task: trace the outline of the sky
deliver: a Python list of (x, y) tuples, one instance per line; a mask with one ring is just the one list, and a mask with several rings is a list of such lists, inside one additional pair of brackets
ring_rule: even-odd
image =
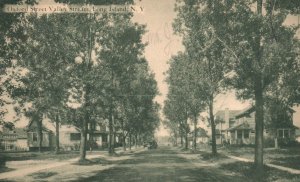
[(143, 24), (147, 25), (147, 29), (148, 31), (145, 35), (143, 41), (148, 42), (145, 52), (145, 56), (148, 61), (150, 66), (155, 73), (155, 77), (158, 83), (158, 87), (161, 95), (156, 98), (157, 101), (162, 104), (168, 91), (166, 82), (164, 82), (165, 78), (164, 74), (168, 69), (168, 65), (167, 63), (171, 56), (176, 54), (178, 51), (183, 50), (180, 37), (173, 34), (172, 24), (173, 20), (176, 16), (176, 14), (174, 11), (174, 4), (175, 0), (140, 0), (142, 1), (137, 0), (136, 5), (144, 7), (144, 13), (140, 14), (138, 13), (134, 15), (133, 21)]
[[(144, 10), (143, 13), (138, 13), (134, 14), (133, 20), (141, 24), (145, 24), (147, 32), (143, 37), (143, 41), (149, 43), (145, 50), (145, 56), (149, 63), (150, 68), (155, 74), (155, 78), (158, 84), (160, 95), (155, 98), (157, 102), (162, 105), (164, 100), (165, 100), (168, 89), (165, 79), (166, 77), (164, 73), (168, 70), (169, 67), (167, 63), (172, 55), (176, 55), (178, 51), (184, 50), (184, 49), (181, 43), (181, 38), (173, 33), (172, 25), (173, 21), (176, 16), (176, 12), (174, 12), (174, 8), (175, 0), (135, 0), (136, 6), (142, 6)], [(242, 102), (237, 100), (233, 91), (217, 96), (215, 106), (215, 111), (227, 108), (236, 110), (245, 108), (250, 105), (249, 101)], [(295, 124), (300, 127), (300, 108), (293, 108), (298, 111), (295, 115)], [(299, 21), (299, 17), (290, 17), (286, 24), (290, 25), (295, 23)], [(167, 131), (161, 127), (158, 133), (160, 135), (167, 135)], [(53, 4), (53, 0), (42, 0), (41, 4)]]

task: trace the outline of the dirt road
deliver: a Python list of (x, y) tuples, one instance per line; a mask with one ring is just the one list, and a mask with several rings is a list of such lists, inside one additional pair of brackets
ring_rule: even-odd
[(259, 181), (290, 181), (295, 182), (300, 180), (300, 175), (292, 175), (282, 171), (267, 169), (266, 180), (254, 180), (255, 176), (251, 170), (251, 164), (238, 161), (234, 159), (223, 157), (215, 159), (205, 159), (202, 152), (198, 153), (194, 153), (190, 151), (185, 151), (178, 148), (174, 148), (165, 146), (160, 146), (154, 150), (140, 149), (130, 152), (126, 152), (118, 156), (104, 156), (91, 159), (90, 163), (83, 165), (79, 165), (73, 162), (62, 165), (37, 171), (33, 173), (17, 177), (11, 177), (3, 180), (6, 181), (32, 181), (36, 182), (55, 181), (59, 181), (110, 182), (196, 182), (236, 182)]
[(113, 167), (97, 173), (90, 177), (85, 178), (83, 177), (73, 181), (95, 181), (113, 182), (118, 181), (122, 182), (126, 181), (131, 182), (175, 182), (179, 181), (188, 182), (194, 181), (197, 182), (202, 181), (206, 182), (207, 181), (248, 181), (247, 179), (234, 175), (224, 173), (224, 171), (217, 169), (217, 166), (207, 161), (203, 161), (199, 160), (199, 155), (183, 153), (182, 154), (180, 150), (172, 149), (168, 147), (160, 147), (155, 150), (150, 150), (135, 154), (133, 158), (128, 160), (123, 161), (119, 164)]

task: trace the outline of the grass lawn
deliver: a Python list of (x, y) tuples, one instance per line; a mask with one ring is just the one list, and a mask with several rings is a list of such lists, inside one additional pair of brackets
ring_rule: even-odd
[(279, 181), (283, 181), (296, 182), (300, 181), (300, 175), (291, 174), (277, 169), (271, 168), (267, 166), (264, 166), (264, 172), (262, 178), (263, 179), (257, 179), (255, 178), (255, 174), (253, 166), (253, 163), (243, 162), (237, 161), (239, 162), (234, 162), (220, 165), (220, 169), (228, 171), (228, 172), (244, 176), (254, 181), (268, 182)]
[[(300, 170), (300, 147), (293, 147), (289, 148), (281, 149), (268, 148), (264, 149), (264, 162), (283, 166)], [(221, 148), (220, 151), (230, 155), (236, 156), (244, 158), (253, 160), (254, 158), (254, 148), (252, 147), (244, 147), (230, 146), (225, 148)]]
[(79, 156), (79, 151), (69, 151), (61, 152), (58, 154), (54, 154), (56, 153), (52, 151), (49, 151), (45, 152), (10, 152), (0, 153), (0, 160), (11, 161), (33, 160), (61, 160), (75, 158)]

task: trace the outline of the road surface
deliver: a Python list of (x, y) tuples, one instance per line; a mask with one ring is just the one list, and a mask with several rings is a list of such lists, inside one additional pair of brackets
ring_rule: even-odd
[(80, 178), (72, 181), (87, 181), (122, 182), (126, 181), (131, 182), (181, 182), (179, 181), (188, 182), (194, 181), (197, 182), (203, 181), (204, 182), (211, 181), (215, 182), (220, 181), (249, 181), (246, 179), (235, 175), (224, 173), (224, 171), (217, 169), (216, 165), (211, 163), (208, 161), (203, 161), (199, 159), (199, 155), (183, 153), (180, 150), (168, 147), (160, 147), (154, 150), (149, 150), (134, 154), (134, 155), (131, 159), (123, 161), (111, 168), (101, 171), (100, 171), (92, 176), (85, 178)]

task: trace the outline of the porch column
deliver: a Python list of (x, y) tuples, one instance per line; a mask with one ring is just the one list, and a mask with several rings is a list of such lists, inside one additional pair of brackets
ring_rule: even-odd
[(244, 141), (244, 130), (242, 130), (242, 141)]
[(233, 143), (237, 144), (237, 139), (238, 141), (237, 134), (237, 130), (235, 130), (235, 142)]

